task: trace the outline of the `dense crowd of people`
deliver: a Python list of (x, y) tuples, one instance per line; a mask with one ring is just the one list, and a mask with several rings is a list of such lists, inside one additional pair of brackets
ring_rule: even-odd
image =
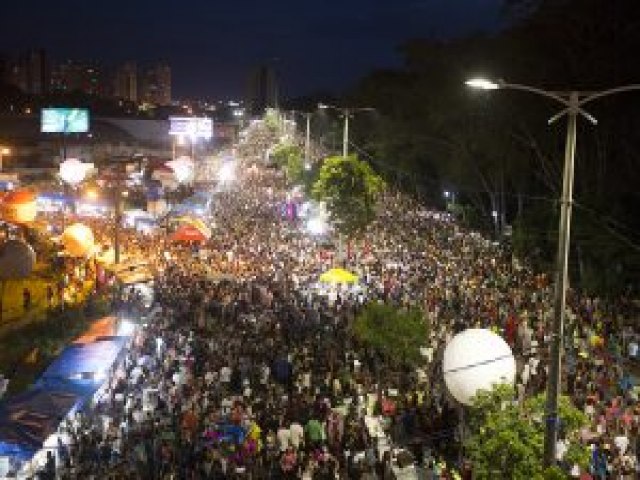
[[(507, 248), (464, 229), (448, 214), (430, 211), (398, 193), (385, 193), (376, 218), (359, 241), (349, 246), (347, 266), (359, 276), (361, 289), (337, 286), (330, 297), (317, 286), (318, 277), (335, 262), (335, 249), (313, 237), (281, 211), (286, 198), (286, 181), (275, 171), (253, 168), (244, 172), (228, 190), (217, 193), (214, 202), (215, 235), (202, 247), (168, 244), (161, 237), (129, 239), (156, 268), (156, 305), (146, 324), (138, 330), (125, 359), (111, 380), (105, 398), (94, 408), (77, 415), (64, 426), (71, 442), (49, 461), (42, 478), (56, 470), (60, 478), (155, 478), (392, 479), (405, 463), (419, 463), (426, 479), (472, 478), (473, 466), (464, 461), (453, 465), (458, 416), (443, 384), (440, 363), (444, 347), (454, 334), (468, 327), (489, 328), (501, 334), (513, 348), (517, 359), (517, 400), (541, 391), (546, 383), (552, 290), (549, 279), (513, 257)], [(633, 372), (639, 344), (631, 321), (636, 312), (631, 301), (608, 302), (572, 291), (569, 295), (564, 389), (591, 421), (579, 436), (592, 450), (591, 464), (586, 470), (565, 461), (566, 440), (562, 437), (556, 450), (560, 465), (575, 478), (637, 478), (640, 447), (640, 410)], [(358, 342), (350, 328), (362, 305), (370, 301), (388, 301), (400, 307), (422, 307), (430, 327), (422, 365), (415, 370)]]

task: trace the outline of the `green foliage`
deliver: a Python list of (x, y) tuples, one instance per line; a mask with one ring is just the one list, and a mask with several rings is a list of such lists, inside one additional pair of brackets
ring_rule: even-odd
[(275, 134), (280, 130), (281, 121), (280, 120), (280, 116), (277, 110), (273, 109), (267, 109), (264, 116), (263, 120), (265, 127)]
[[(505, 223), (514, 225), (514, 243), (520, 256), (529, 255), (536, 249), (541, 267), (555, 256), (562, 165), (566, 131), (563, 121), (548, 127), (547, 120), (554, 111), (551, 103), (538, 96), (513, 91), (483, 92), (466, 88), (463, 80), (482, 74), (544, 89), (597, 90), (635, 82), (640, 75), (637, 53), (631, 46), (640, 43), (640, 29), (619, 29), (637, 10), (636, 0), (618, 0), (614, 9), (608, 0), (505, 0), (506, 28), (492, 36), (477, 36), (447, 41), (415, 39), (400, 47), (405, 59), (403, 68), (373, 72), (363, 79), (351, 96), (351, 103), (374, 105), (381, 114), (374, 129), (354, 121), (353, 134), (360, 146), (381, 161), (376, 167), (386, 180), (411, 193), (419, 189), (430, 203), (443, 206), (442, 190), (456, 190), (458, 203), (473, 206), (474, 218), (467, 216), (470, 225), (490, 231), (494, 228), (491, 211), (505, 212)], [(631, 286), (636, 294), (640, 259), (640, 217), (635, 209), (640, 172), (636, 161), (640, 145), (639, 137), (640, 113), (634, 102), (639, 93), (630, 93), (596, 101), (589, 105), (600, 122), (595, 130), (580, 120), (575, 165), (575, 206), (572, 221), (570, 263), (572, 284), (600, 295), (614, 295)]]
[(550, 480), (567, 480), (568, 476), (559, 467), (556, 466), (547, 468), (540, 477), (536, 476), (535, 480)]
[(354, 154), (346, 157), (338, 156), (325, 159), (312, 189), (312, 194), (316, 200), (325, 202), (332, 220), (340, 231), (348, 235), (353, 235), (363, 230), (374, 218), (377, 197), (384, 187), (384, 182), (380, 176), (374, 172), (368, 163), (360, 160)]
[(272, 159), (276, 165), (285, 170), (288, 180), (292, 183), (297, 183), (302, 180), (304, 172), (303, 155), (302, 149), (298, 145), (284, 143), (286, 144), (280, 144), (275, 148), (271, 154)]
[[(545, 472), (542, 465), (545, 426), (544, 419), (545, 396), (541, 395), (525, 400), (524, 405), (518, 406), (513, 403), (514, 394), (512, 386), (500, 385), (490, 391), (481, 391), (475, 399), (470, 421), (472, 433), (465, 443), (465, 449), (474, 466), (475, 477), (479, 480), (500, 478), (517, 480), (533, 478), (541, 480), (545, 479), (566, 478), (561, 472), (550, 470)], [(588, 422), (584, 414), (573, 406), (567, 397), (561, 397), (559, 404), (561, 432), (569, 441), (569, 449), (565, 457), (569, 464), (578, 464), (585, 468), (589, 460), (589, 450), (579, 443), (577, 438), (578, 430)]]
[(377, 303), (369, 303), (357, 317), (353, 326), (353, 332), (360, 341), (391, 358), (400, 359), (407, 364), (417, 364), (421, 361), (420, 347), (426, 344), (428, 332), (428, 327), (422, 311), (418, 308), (406, 309), (400, 309), (392, 305)]

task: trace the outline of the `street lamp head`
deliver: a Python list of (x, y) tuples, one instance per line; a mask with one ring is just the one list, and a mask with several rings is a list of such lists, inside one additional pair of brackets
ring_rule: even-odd
[(465, 80), (465, 84), (470, 87), (483, 90), (495, 90), (500, 88), (500, 83), (496, 82), (483, 78), (478, 78), (473, 78), (466, 81)]
[(3, 155), (10, 155), (11, 151), (10, 149), (6, 147), (2, 147), (0, 150), (0, 154)]
[(317, 105), (317, 108), (323, 110), (330, 108), (329, 105), (319, 102)]

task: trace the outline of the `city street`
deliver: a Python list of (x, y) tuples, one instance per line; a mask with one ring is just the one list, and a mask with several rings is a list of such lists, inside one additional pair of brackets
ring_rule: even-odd
[(0, 480), (640, 480), (640, 134), (640, 75), (637, 0), (542, 0), (307, 2), (190, 2), (187, 8), (164, 2), (3, 2), (0, 59)]

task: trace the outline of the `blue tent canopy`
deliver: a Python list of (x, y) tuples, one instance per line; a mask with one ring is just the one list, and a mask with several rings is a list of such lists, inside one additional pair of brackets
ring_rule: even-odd
[(93, 342), (84, 344), (73, 344), (64, 349), (60, 355), (46, 370), (41, 377), (41, 380), (57, 379), (76, 380), (103, 380), (106, 374), (118, 357), (126, 341), (126, 337), (102, 337)]
[(71, 380), (60, 378), (55, 378), (40, 378), (36, 384), (36, 387), (48, 390), (55, 390), (73, 394), (79, 396), (79, 401), (76, 408), (80, 409), (83, 407), (87, 400), (90, 400), (96, 392), (101, 387), (101, 382), (93, 380)]
[(0, 454), (27, 459), (40, 449), (48, 437), (56, 431), (60, 423), (76, 405), (80, 398), (73, 393), (37, 388), (11, 398), (0, 405)]
[(41, 448), (48, 437), (56, 432), (62, 420), (77, 408), (81, 408), (91, 398), (104, 382), (109, 370), (120, 356), (129, 337), (116, 336), (98, 337), (88, 343), (78, 343), (68, 346), (48, 368), (40, 378), (33, 389), (0, 402), (0, 455), (11, 457), (18, 460), (29, 460)]

